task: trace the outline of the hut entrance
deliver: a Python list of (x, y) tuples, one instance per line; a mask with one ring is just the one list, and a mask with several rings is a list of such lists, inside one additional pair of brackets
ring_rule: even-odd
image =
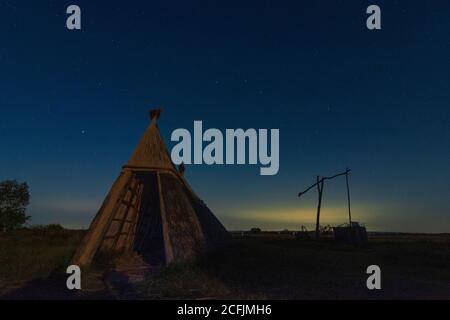
[(163, 234), (160, 211), (160, 201), (157, 177), (157, 172), (142, 172), (137, 174), (137, 176), (144, 187), (143, 194), (147, 195), (141, 199), (134, 244), (134, 251), (141, 255), (146, 262), (152, 265), (160, 265), (165, 263), (164, 242)]

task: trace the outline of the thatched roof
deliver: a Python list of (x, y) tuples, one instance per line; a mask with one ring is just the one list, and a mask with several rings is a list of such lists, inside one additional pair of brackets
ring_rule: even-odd
[(127, 166), (141, 168), (175, 169), (168, 152), (157, 126), (157, 121), (160, 111), (158, 110), (151, 111), (151, 122), (143, 136), (129, 159)]

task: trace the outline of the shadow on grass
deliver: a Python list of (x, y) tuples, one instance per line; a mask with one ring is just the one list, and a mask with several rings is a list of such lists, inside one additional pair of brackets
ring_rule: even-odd
[(93, 263), (89, 268), (82, 268), (82, 290), (68, 290), (66, 283), (69, 276), (64, 268), (60, 266), (54, 269), (48, 277), (35, 279), (27, 282), (19, 288), (10, 291), (0, 297), (3, 300), (100, 300), (133, 299), (137, 298), (127, 276), (113, 271), (115, 256), (108, 254), (99, 254)]
[(54, 271), (49, 277), (36, 279), (30, 281), (18, 288), (7, 293), (0, 297), (3, 300), (74, 300), (79, 299), (79, 294), (75, 291), (68, 290), (66, 286), (67, 275), (61, 272)]

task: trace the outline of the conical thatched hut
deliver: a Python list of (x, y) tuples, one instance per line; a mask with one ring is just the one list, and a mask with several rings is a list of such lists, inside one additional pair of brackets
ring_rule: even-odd
[(223, 245), (229, 240), (230, 235), (201, 199), (197, 197), (188, 184), (183, 175), (184, 170), (177, 170), (171, 160), (156, 123), (160, 113), (159, 109), (151, 112), (151, 123), (132, 155), (127, 165), (125, 165), (99, 210), (73, 259), (73, 263), (77, 265), (89, 265), (99, 250), (118, 252), (135, 252), (148, 262), (152, 264), (164, 264), (192, 257), (198, 254)]

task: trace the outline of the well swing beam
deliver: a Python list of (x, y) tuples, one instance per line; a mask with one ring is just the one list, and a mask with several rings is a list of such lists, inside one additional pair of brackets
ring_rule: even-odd
[(316, 226), (315, 235), (318, 239), (320, 235), (320, 215), (324, 185), (325, 180), (331, 180), (343, 175), (347, 176), (346, 177), (347, 196), (348, 204), (349, 224), (351, 229), (352, 221), (351, 215), (350, 196), (349, 181), (348, 177), (352, 169), (347, 168), (345, 172), (339, 173), (332, 176), (327, 177), (323, 177), (317, 176), (315, 183), (303, 191), (298, 194), (298, 198), (299, 197), (306, 193), (313, 188), (317, 186), (318, 194), (318, 204), (317, 209)]

